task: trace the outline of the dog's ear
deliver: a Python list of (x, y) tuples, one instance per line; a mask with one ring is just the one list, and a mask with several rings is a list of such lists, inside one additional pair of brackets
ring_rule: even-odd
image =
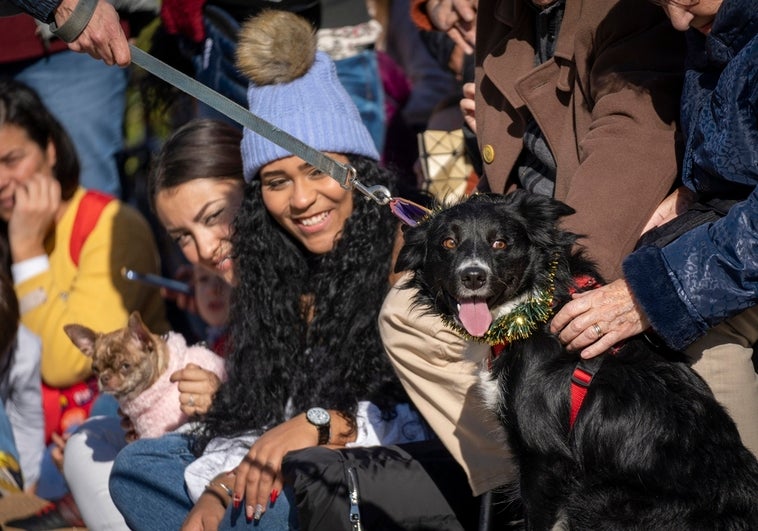
[(525, 190), (517, 190), (505, 197), (522, 212), (524, 216), (530, 219), (540, 219), (555, 225), (560, 218), (576, 213), (574, 209), (568, 205), (562, 202), (542, 194), (532, 193)]
[(147, 351), (152, 350), (154, 340), (150, 331), (144, 323), (139, 312), (137, 311), (133, 311), (129, 318), (128, 325), (129, 334), (132, 340), (137, 342), (140, 345), (141, 349)]
[(76, 324), (68, 324), (63, 327), (66, 334), (82, 353), (87, 356), (92, 357), (94, 353), (94, 345), (97, 337), (97, 333), (87, 327)]
[(500, 202), (504, 217), (513, 216), (514, 211), (519, 218), (530, 240), (541, 247), (546, 248), (561, 247), (574, 244), (577, 238), (575, 234), (562, 230), (559, 224), (561, 218), (575, 213), (574, 209), (562, 202), (541, 194), (532, 193), (525, 190), (519, 190), (504, 196)]
[(426, 258), (427, 248), (427, 235), (429, 223), (428, 221), (412, 227), (406, 227), (403, 233), (404, 243), (399, 253), (393, 270), (397, 273), (414, 270), (422, 266)]

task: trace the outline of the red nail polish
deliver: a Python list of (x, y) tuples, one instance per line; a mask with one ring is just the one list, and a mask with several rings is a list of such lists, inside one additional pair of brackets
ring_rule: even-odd
[(270, 497), (270, 503), (273, 504), (274, 504), (279, 494), (279, 492), (277, 489), (273, 489), (271, 492)]
[(233, 507), (236, 509), (238, 509), (241, 503), (241, 498), (236, 495), (235, 495), (233, 499)]

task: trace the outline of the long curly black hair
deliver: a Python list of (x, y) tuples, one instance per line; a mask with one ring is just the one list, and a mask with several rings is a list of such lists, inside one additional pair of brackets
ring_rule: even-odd
[[(394, 405), (410, 402), (385, 355), (377, 324), (378, 312), (388, 290), (393, 245), (397, 232), (397, 221), (387, 207), (382, 207), (356, 193), (354, 197), (354, 209), (334, 250), (324, 255), (312, 255), (278, 225), (263, 206), (260, 179), (254, 179), (245, 187), (245, 198), (235, 221), (233, 244), (235, 250), (238, 285), (234, 290), (230, 349), (227, 359), (228, 379), (219, 390), (197, 436), (194, 450), (200, 453), (212, 437), (237, 435), (245, 431), (272, 427), (314, 405), (337, 410), (353, 418), (358, 400), (368, 400), (380, 407), (387, 418), (391, 417)], [(392, 187), (391, 174), (369, 159), (353, 155), (351, 162), (364, 182)], [(313, 314), (309, 323), (304, 318), (305, 314)]]

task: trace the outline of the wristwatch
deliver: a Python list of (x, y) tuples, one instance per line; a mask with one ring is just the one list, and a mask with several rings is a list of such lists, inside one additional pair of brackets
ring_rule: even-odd
[(330, 424), (331, 418), (329, 413), (326, 409), (319, 407), (312, 407), (306, 411), (306, 419), (318, 429), (318, 445), (324, 445), (328, 443), (330, 438)]

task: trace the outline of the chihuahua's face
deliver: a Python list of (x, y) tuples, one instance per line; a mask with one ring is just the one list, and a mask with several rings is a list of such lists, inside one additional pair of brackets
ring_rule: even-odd
[(139, 312), (132, 312), (127, 327), (108, 333), (98, 333), (84, 326), (75, 324), (64, 325), (64, 330), (75, 345), (86, 355), (92, 358), (92, 369), (98, 379), (100, 391), (114, 395), (118, 399), (132, 399), (151, 386), (168, 366), (168, 354), (164, 340), (150, 331), (143, 322)]

